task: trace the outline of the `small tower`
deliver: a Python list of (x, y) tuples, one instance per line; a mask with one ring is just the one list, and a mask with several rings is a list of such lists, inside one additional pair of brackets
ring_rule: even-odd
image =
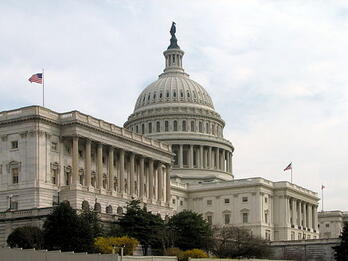
[(184, 73), (184, 70), (182, 66), (182, 58), (184, 54), (184, 51), (182, 51), (177, 43), (177, 39), (175, 35), (176, 31), (176, 25), (173, 21), (170, 32), (171, 34), (170, 44), (166, 51), (163, 53), (165, 57), (165, 67), (164, 72), (161, 76), (168, 73)]

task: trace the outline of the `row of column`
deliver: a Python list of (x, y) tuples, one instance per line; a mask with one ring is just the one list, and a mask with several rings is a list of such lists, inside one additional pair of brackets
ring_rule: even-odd
[(305, 228), (309, 228), (313, 230), (318, 230), (318, 220), (317, 205), (312, 204), (293, 198), (289, 198), (290, 216), (291, 225), (298, 226)]
[[(163, 189), (165, 185), (166, 189), (165, 201), (169, 202), (171, 197), (170, 186), (170, 165), (132, 152), (127, 152), (129, 155), (129, 172), (125, 172), (125, 158), (126, 152), (124, 149), (98, 143), (97, 147), (96, 174), (96, 186), (99, 190), (103, 188), (103, 177), (104, 173), (103, 168), (103, 150), (108, 148), (108, 183), (107, 190), (114, 191), (114, 179), (116, 176), (119, 182), (117, 186), (118, 193), (125, 194), (125, 181), (130, 182), (128, 194), (132, 196), (136, 196), (135, 184), (135, 178), (138, 173), (135, 172), (136, 158), (138, 159), (139, 177), (139, 198), (147, 197), (144, 190), (144, 185), (147, 185), (148, 197), (151, 200), (155, 199), (154, 191), (155, 179), (157, 177), (157, 188), (155, 188), (155, 193), (157, 190), (157, 199), (160, 201), (164, 201)], [(74, 135), (72, 145), (72, 184), (75, 185), (79, 183), (79, 137), (75, 136)], [(86, 187), (91, 187), (91, 175), (92, 171), (91, 166), (92, 159), (91, 146), (91, 140), (86, 139), (85, 144), (85, 161)], [(119, 169), (119, 178), (115, 174), (114, 166), (115, 150), (119, 151), (119, 159), (117, 164)], [(145, 164), (145, 160), (148, 167), (148, 184), (144, 179), (146, 169)]]
[[(232, 152), (222, 149), (215, 147), (200, 145), (187, 145), (181, 144), (179, 145), (171, 145), (173, 146), (177, 146), (176, 150), (173, 151), (176, 153), (177, 161), (177, 166), (180, 168), (188, 167), (189, 168), (214, 169), (220, 170), (225, 172), (232, 173)], [(183, 151), (186, 150), (186, 153)]]

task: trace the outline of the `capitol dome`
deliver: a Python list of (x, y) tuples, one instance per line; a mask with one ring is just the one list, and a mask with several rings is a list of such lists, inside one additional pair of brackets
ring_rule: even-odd
[(223, 138), (223, 130), (225, 123), (214, 109), (213, 101), (207, 91), (198, 83), (190, 79), (188, 74), (183, 70), (182, 61), (184, 53), (177, 44), (177, 40), (175, 36), (175, 24), (172, 24), (171, 33), (170, 45), (164, 53), (165, 59), (165, 68), (163, 72), (156, 81), (152, 83), (143, 90), (137, 99), (133, 113), (129, 117), (124, 127), (132, 131), (170, 144), (175, 157), (173, 165), (172, 176), (184, 178), (189, 182), (208, 180), (229, 180), (233, 179), (232, 168), (232, 154), (234, 149), (230, 141)]

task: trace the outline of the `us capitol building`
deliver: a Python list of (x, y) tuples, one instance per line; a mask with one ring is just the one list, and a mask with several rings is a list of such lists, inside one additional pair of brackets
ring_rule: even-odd
[(252, 233), (269, 240), (294, 240), (319, 238), (317, 208), (319, 199), (317, 193), (285, 181), (275, 182), (262, 178), (234, 179), (232, 159), (234, 150), (233, 144), (222, 136), (225, 124), (219, 113), (215, 111), (213, 101), (205, 89), (190, 78), (183, 68), (183, 52), (178, 45), (173, 24), (171, 34), (170, 46), (164, 51), (165, 69), (158, 79), (143, 90), (136, 101), (134, 111), (129, 117), (123, 128), (77, 111), (59, 113), (40, 106), (32, 106), (0, 112), (0, 244), (6, 244), (6, 238), (16, 227), (26, 225), (42, 225), (45, 218), (59, 202), (68, 201), (73, 208), (80, 209), (91, 208), (98, 212), (105, 223), (115, 221), (123, 212), (127, 202), (134, 198), (138, 199), (147, 204), (149, 210), (165, 218), (186, 209), (201, 213), (208, 222), (214, 225), (233, 225), (246, 227)]

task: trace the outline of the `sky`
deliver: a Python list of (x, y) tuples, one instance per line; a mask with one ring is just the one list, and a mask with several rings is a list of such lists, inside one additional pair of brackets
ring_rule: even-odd
[(158, 1), (150, 0), (138, 1), (94, 0), (28, 1), (2, 0), (0, 4), (0, 111), (31, 105), (42, 105), (42, 90), (40, 85), (29, 83), (28, 78), (33, 74), (45, 70), (45, 106), (59, 112), (78, 110), (121, 126), (132, 112), (138, 95), (147, 85), (156, 80), (164, 68), (163, 52), (169, 44), (171, 22), (176, 21), (178, 43), (185, 52), (183, 64), (192, 79), (200, 83), (211, 95), (215, 108), (226, 122), (224, 136), (234, 144), (233, 169), (235, 178), (262, 177), (275, 181), (290, 180), (290, 172), (282, 170), (292, 161), (294, 183), (317, 192), (321, 198), (321, 185), (324, 185), (324, 210), (348, 210), (348, 79), (347, 75), (348, 61), (348, 1), (304, 0), (258, 0), (194, 0)]

